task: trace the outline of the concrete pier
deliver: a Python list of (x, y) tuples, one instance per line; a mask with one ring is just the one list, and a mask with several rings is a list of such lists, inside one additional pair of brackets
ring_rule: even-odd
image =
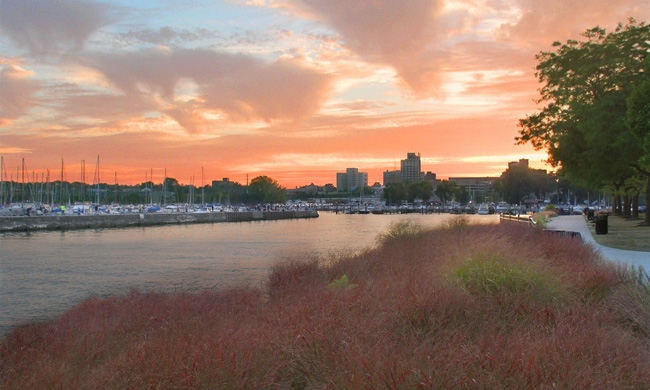
[(18, 216), (0, 217), (0, 232), (19, 232), (43, 230), (63, 230), (138, 227), (177, 224), (203, 223), (238, 222), (305, 218), (318, 218), (318, 211), (271, 211), (267, 212), (257, 211), (250, 212), (223, 212), (201, 213), (144, 213), (93, 215), (62, 215), (40, 216)]

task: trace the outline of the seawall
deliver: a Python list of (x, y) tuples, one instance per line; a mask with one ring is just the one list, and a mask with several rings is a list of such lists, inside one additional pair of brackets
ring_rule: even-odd
[(141, 227), (174, 224), (207, 223), (257, 221), (304, 218), (318, 218), (318, 211), (271, 211), (267, 212), (257, 211), (250, 212), (225, 212), (203, 213), (158, 213), (126, 214), (87, 215), (20, 216), (0, 217), (0, 232), (18, 232), (44, 230), (102, 229), (109, 228)]

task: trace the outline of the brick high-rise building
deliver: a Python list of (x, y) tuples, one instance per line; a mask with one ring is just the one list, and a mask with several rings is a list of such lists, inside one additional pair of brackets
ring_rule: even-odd
[(412, 153), (407, 153), (407, 159), (401, 160), (401, 175), (402, 181), (415, 182), (421, 182), (423, 179), (423, 174), (421, 171), (421, 163), (420, 154)]

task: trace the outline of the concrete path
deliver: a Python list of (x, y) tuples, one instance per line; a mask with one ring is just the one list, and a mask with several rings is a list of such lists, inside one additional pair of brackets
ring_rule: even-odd
[(612, 248), (600, 245), (594, 239), (586, 223), (585, 218), (581, 215), (568, 215), (566, 216), (559, 216), (553, 217), (551, 221), (547, 224), (547, 229), (571, 231), (575, 231), (580, 233), (584, 242), (591, 245), (600, 252), (603, 257), (614, 262), (625, 263), (631, 266), (642, 266), (646, 271), (650, 272), (650, 252), (624, 250)]

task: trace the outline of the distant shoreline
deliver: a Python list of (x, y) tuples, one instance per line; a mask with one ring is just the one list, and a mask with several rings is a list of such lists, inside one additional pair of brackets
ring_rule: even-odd
[(16, 216), (0, 217), (0, 233), (52, 230), (67, 230), (90, 229), (117, 228), (155, 226), (177, 224), (237, 222), (308, 218), (315, 218), (319, 216), (317, 211), (306, 210), (304, 211), (266, 211), (232, 212), (188, 213), (143, 213), (121, 214), (91, 215), (62, 215), (40, 216)]

